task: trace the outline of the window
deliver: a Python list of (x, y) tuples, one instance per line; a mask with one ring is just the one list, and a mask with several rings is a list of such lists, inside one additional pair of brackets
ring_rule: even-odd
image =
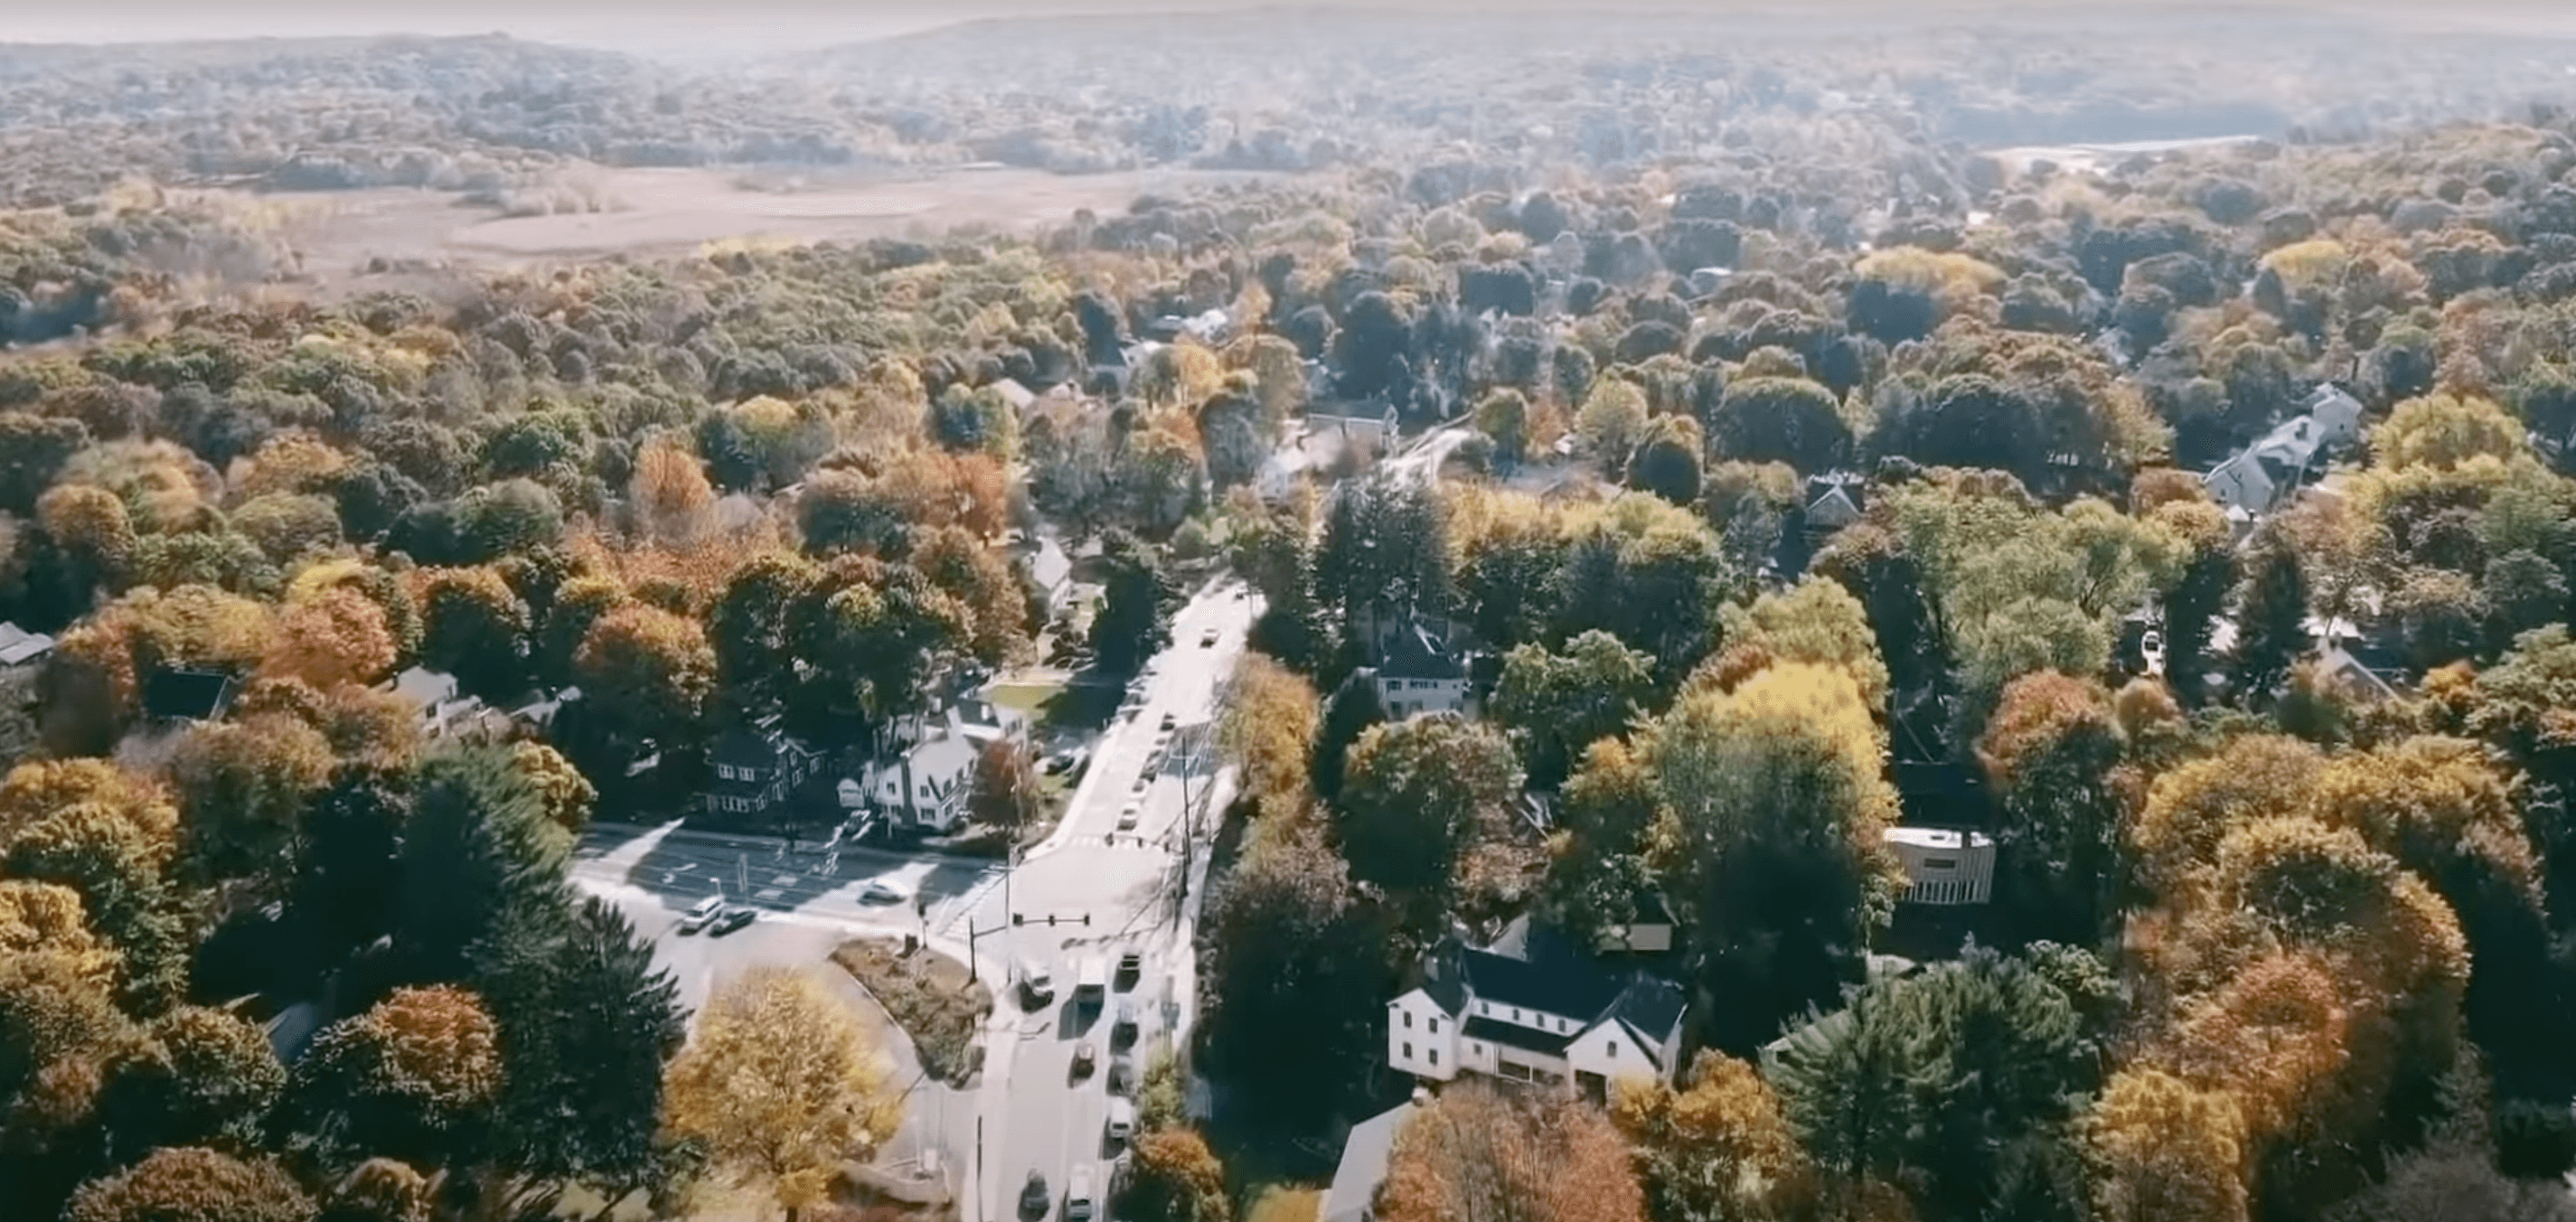
[(1404, 1013), (1404, 1026), (1408, 1029), (1412, 1028), (1414, 1024), (1414, 1015), (1408, 1011)]
[(1404, 1059), (1410, 1060), (1414, 1057), (1413, 1045), (1409, 1042), (1402, 1044), (1402, 1055)]
[(1615, 1059), (1618, 1055), (1618, 1043), (1614, 1040), (1607, 1042), (1607, 1055)]
[(1925, 858), (1924, 863), (1926, 869), (1953, 870), (1957, 868), (1958, 862), (1955, 858), (1938, 857), (1940, 858)]
[(734, 778), (734, 770), (731, 765), (719, 763), (716, 767), (716, 773), (719, 779), (729, 780)]
[(1517, 1022), (1523, 1021), (1522, 1011), (1518, 1008), (1512, 1008), (1511, 1013), (1512, 1021)]
[(1428, 1062), (1433, 1066), (1437, 1066), (1439, 1063), (1438, 1049), (1434, 1048), (1428, 1050)]
[(1428, 1033), (1437, 1034), (1439, 1030), (1439, 1018), (1432, 1017), (1427, 1020)]

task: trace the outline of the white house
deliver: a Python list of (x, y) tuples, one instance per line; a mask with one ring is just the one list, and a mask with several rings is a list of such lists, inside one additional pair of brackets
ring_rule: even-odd
[(1601, 1100), (1615, 1079), (1640, 1078), (1671, 1082), (1678, 1066), (1686, 999), (1677, 987), (1636, 968), (1620, 973), (1523, 917), (1486, 949), (1470, 948), (1451, 940), (1433, 952), (1423, 968), (1423, 983), (1388, 1003), (1388, 1054), (1391, 1067), (1425, 1080), (1447, 1082), (1464, 1072), (1523, 1082), (1556, 1084)]
[(1364, 670), (1365, 679), (1375, 685), (1378, 698), (1392, 720), (1401, 720), (1424, 713), (1470, 713), (1469, 677), (1467, 665), (1447, 648), (1429, 628), (1408, 618), (1388, 636), (1378, 666)]
[(2361, 405), (2353, 397), (2329, 383), (2316, 387), (2303, 402), (2303, 412), (2283, 421), (2243, 451), (2228, 458), (2204, 477), (2204, 485), (2213, 499), (2224, 508), (2260, 515), (2280, 506), (2298, 485), (2319, 473), (2334, 451), (2354, 444), (2361, 437)]
[(963, 822), (981, 745), (972, 738), (943, 726), (893, 757), (873, 763), (862, 787), (868, 801), (895, 826), (940, 833), (952, 831)]
[(1423, 1104), (1418, 1097), (1352, 1126), (1344, 1150), (1320, 1209), (1321, 1222), (1368, 1222), (1374, 1215), (1375, 1195), (1385, 1179), (1394, 1142)]
[(0, 667), (15, 667), (41, 659), (54, 649), (56, 642), (50, 635), (26, 632), (13, 623), (0, 622)]
[(1901, 902), (1931, 905), (1967, 905), (1988, 903), (1991, 895), (1995, 859), (1995, 843), (1986, 835), (1971, 831), (1922, 827), (1896, 827), (1885, 830), (1883, 838), (1902, 864), (1909, 886)]
[(414, 666), (399, 673), (392, 682), (390, 690), (412, 702), (418, 710), (423, 737), (433, 739), (445, 738), (480, 727), (495, 728), (506, 725), (506, 718), (500, 718), (478, 698), (461, 692), (458, 680), (451, 674)]

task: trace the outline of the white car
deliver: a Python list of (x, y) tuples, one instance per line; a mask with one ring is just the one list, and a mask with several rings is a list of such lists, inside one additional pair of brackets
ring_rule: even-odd
[(1112, 1097), (1109, 1102), (1105, 1128), (1108, 1139), (1114, 1143), (1125, 1143), (1132, 1135), (1134, 1126), (1134, 1105), (1124, 1098)]
[(871, 881), (862, 892), (862, 898), (868, 902), (895, 904), (911, 902), (917, 893), (911, 884), (893, 878), (880, 878)]
[(1140, 816), (1140, 804), (1130, 802), (1120, 811), (1116, 825), (1118, 831), (1132, 831), (1138, 824)]
[(706, 928), (724, 909), (724, 899), (719, 895), (711, 895), (703, 898), (687, 910), (680, 919), (679, 928), (683, 933), (693, 933)]
[(1076, 1165), (1069, 1174), (1063, 1212), (1064, 1222), (1092, 1222), (1096, 1208), (1093, 1196), (1093, 1169), (1088, 1163)]

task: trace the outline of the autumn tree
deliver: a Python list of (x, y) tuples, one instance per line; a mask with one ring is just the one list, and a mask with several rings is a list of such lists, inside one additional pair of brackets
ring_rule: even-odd
[(1774, 1091), (1752, 1064), (1705, 1049), (1693, 1060), (1678, 1089), (1659, 1082), (1621, 1082), (1611, 1115), (1634, 1147), (1649, 1217), (1664, 1218), (1764, 1220), (1798, 1217), (1813, 1199), (1813, 1171)]
[(1117, 1216), (1144, 1222), (1230, 1222), (1232, 1211), (1224, 1167), (1196, 1130), (1187, 1128), (1162, 1128), (1143, 1133), (1136, 1139), (1118, 1195)]
[(574, 658), (574, 672), (588, 702), (596, 702), (635, 738), (667, 743), (686, 741), (699, 728), (706, 700), (714, 688), (716, 657), (698, 623), (642, 603), (629, 603), (602, 615), (591, 627)]
[(398, 646), (381, 606), (353, 588), (331, 587), (280, 610), (274, 641), (262, 663), (262, 673), (299, 678), (323, 690), (343, 683), (372, 684), (390, 672), (398, 656)]
[[(129, 1010), (149, 1017), (176, 1002), (186, 985), (189, 949), (181, 896), (167, 875), (174, 845), (168, 824), (154, 821), (169, 811), (155, 799), (143, 820), (107, 801), (72, 801), (0, 835), (0, 871), (14, 879), (56, 884), (77, 893), (92, 929), (119, 953), (119, 998)], [(41, 769), (58, 765), (23, 765), (21, 769)]]
[(1467, 858), (1483, 841), (1507, 835), (1508, 805), (1520, 792), (1522, 777), (1507, 740), (1493, 728), (1448, 714), (1434, 714), (1371, 728), (1352, 748), (1334, 810), (1336, 835), (1356, 880), (1374, 884), (1406, 899), (1414, 930), (1429, 932), (1463, 895)]
[(116, 1157), (136, 1157), (158, 1147), (206, 1144), (235, 1150), (258, 1147), (270, 1109), (282, 1093), (288, 1077), (264, 1031), (244, 1019), (220, 1010), (181, 1005), (152, 1022), (140, 1050), (119, 1064), (101, 1096), (99, 1111)]
[(2107, 693), (2090, 681), (2041, 670), (2010, 683), (1977, 745), (1977, 754), (1997, 800), (1996, 838), (2004, 876), (1997, 880), (1997, 897), (2027, 935), (2083, 945), (2099, 944), (2115, 920), (2125, 882), (2123, 787), (2113, 779), (2126, 748)]
[(1720, 611), (1722, 651), (1699, 671), (1723, 691), (1777, 662), (1797, 662), (1839, 667), (1848, 673), (1858, 686), (1862, 699), (1873, 712), (1885, 709), (1890, 684), (1887, 666), (1879, 657), (1878, 644), (1862, 604), (1835, 581), (1811, 575), (1781, 593), (1763, 592), (1749, 606), (1730, 604)]
[(1396, 1136), (1375, 1213), (1389, 1222), (1446, 1222), (1455, 1218), (1499, 1222), (1636, 1222), (1645, 1216), (1645, 1197), (1625, 1143), (1604, 1114), (1572, 1099), (1522, 1100), (1467, 1081), (1456, 1085), (1413, 1115)]
[(516, 687), (522, 682), (533, 617), (526, 603), (493, 568), (434, 569), (419, 579), (417, 599), (423, 620), (421, 659), (427, 667), (455, 675), (464, 688), (488, 699), (504, 699), (517, 694)]
[(642, 531), (651, 538), (686, 539), (702, 527), (715, 495), (698, 458), (673, 441), (645, 445), (636, 455), (634, 471), (629, 483), (628, 498)]
[(1380, 939), (1352, 885), (1349, 867), (1321, 836), (1305, 828), (1263, 823), (1237, 865), (1211, 887), (1208, 903), (1209, 1049), (1213, 1066), (1244, 1086), (1246, 1098), (1273, 1115), (1294, 1120), (1328, 1115), (1374, 1044), (1382, 1046), (1380, 997), (1389, 981)]
[(1833, 998), (1858, 970), (1868, 931), (1887, 919), (1902, 880), (1880, 837), (1896, 818), (1896, 797), (1884, 774), (1883, 747), (1854, 680), (1842, 669), (1792, 663), (1768, 669), (1731, 692), (1689, 692), (1653, 726), (1647, 750), (1670, 821), (1662, 867), (1677, 908), (1694, 930), (1694, 967), (1711, 989), (1743, 1000), (1715, 1020), (1712, 1042), (1723, 1048), (1749, 1048), (1773, 1037), (1782, 1019)]
[(1036, 770), (1027, 749), (1015, 741), (998, 738), (979, 751), (968, 801), (969, 816), (981, 824), (1004, 829), (1021, 829), (1031, 826), (1043, 809)]
[(788, 644), (795, 610), (822, 577), (818, 566), (788, 552), (772, 551), (750, 556), (731, 572), (708, 618), (708, 634), (715, 653), (720, 686), (729, 701), (750, 711), (764, 710), (789, 692), (794, 676)]
[(142, 1161), (115, 1174), (82, 1184), (62, 1213), (66, 1222), (312, 1222), (317, 1206), (284, 1169), (268, 1159), (241, 1160), (215, 1150), (196, 1146), (176, 1146), (155, 1150)]
[(300, 835), (302, 817), (309, 800), (329, 779), (335, 753), (320, 733), (301, 721), (273, 714), (236, 722), (202, 723), (187, 730), (169, 764), (169, 776), (185, 816), (187, 859), (216, 879), (274, 879)]
[(2124, 1070), (2109, 1081), (2085, 1121), (2087, 1155), (2097, 1167), (2095, 1208), (2104, 1222), (2242, 1222), (2248, 1215), (2246, 1134), (2243, 1119), (2233, 1099), (2225, 1092), (2203, 1091), (2174, 1076), (2151, 1068)]
[(1492, 718), (1510, 734), (1533, 785), (1545, 787), (1560, 781), (1586, 748), (1596, 740), (1624, 732), (1643, 712), (1654, 693), (1653, 656), (1630, 649), (1609, 633), (1596, 630), (1577, 635), (1559, 653), (1526, 643), (1508, 652), (1491, 703)]
[(793, 1220), (802, 1208), (823, 1202), (844, 1159), (860, 1158), (892, 1132), (900, 1108), (882, 1056), (842, 1003), (810, 974), (763, 967), (749, 969), (719, 986), (699, 1015), (695, 1037), (667, 1068), (664, 1080), (664, 1125), (673, 1138), (702, 1142), (718, 1169), (772, 1193)]
[(464, 1166), (483, 1153), (503, 1081), (499, 1030), (481, 997), (466, 989), (443, 985), (397, 989), (364, 1013), (325, 1027), (293, 1069), (286, 1106), (291, 1145), (330, 1166), (351, 1166), (371, 1152), (424, 1166)]
[(1309, 760), (1322, 718), (1322, 705), (1308, 681), (1257, 651), (1243, 653), (1226, 691), (1217, 733), (1228, 757), (1238, 768), (1244, 792), (1258, 796), (1302, 794), (1309, 788)]

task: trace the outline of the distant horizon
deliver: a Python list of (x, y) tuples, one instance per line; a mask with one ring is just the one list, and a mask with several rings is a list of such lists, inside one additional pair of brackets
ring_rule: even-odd
[[(888, 38), (986, 20), (1113, 16), (1188, 16), (1302, 8), (1375, 12), (1396, 8), (1451, 15), (1495, 17), (1566, 11), (1600, 12), (1601, 6), (1566, 0), (1519, 0), (1498, 5), (1467, 0), (1401, 0), (1367, 5), (1344, 0), (962, 0), (950, 4), (840, 5), (792, 0), (744, 0), (713, 14), (703, 10), (623, 11), (604, 19), (592, 5), (546, 0), (504, 5), (487, 0), (408, 7), (282, 0), (218, 11), (161, 0), (95, 0), (80, 7), (12, 15), (0, 34), (0, 44), (114, 45), (197, 41), (400, 36), (454, 37), (493, 34), (676, 61), (727, 59)], [(2427, 28), (2576, 34), (2576, 14), (2552, 0), (2467, 0), (2430, 9), (2411, 0), (2253, 0), (2243, 3), (2178, 0), (2146, 5), (2108, 0), (1961, 0), (1923, 4), (1878, 0), (1843, 0), (1855, 18), (1884, 12), (1926, 16), (1943, 10), (1995, 20), (2041, 15), (2058, 18), (2159, 8), (2171, 11), (2322, 11)], [(1612, 0), (1612, 7), (1639, 13), (1823, 14), (1835, 1), (1793, 3), (1789, 0)]]

